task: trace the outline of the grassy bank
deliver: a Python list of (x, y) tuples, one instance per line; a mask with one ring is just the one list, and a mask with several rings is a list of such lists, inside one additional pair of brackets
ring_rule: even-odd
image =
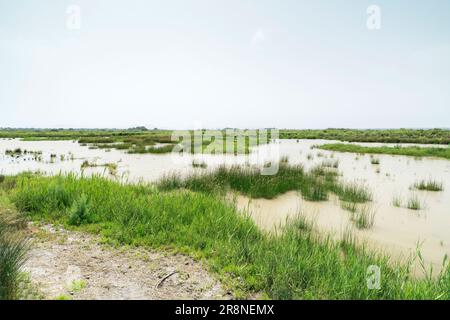
[(386, 129), (382, 130), (370, 129), (361, 130), (353, 129), (325, 129), (323, 130), (280, 130), (280, 138), (285, 139), (313, 139), (336, 140), (352, 142), (369, 142), (392, 143), (407, 143), (430, 144), (450, 144), (450, 130), (446, 129), (424, 129), (420, 130), (412, 129)]
[(380, 154), (401, 155), (419, 157), (437, 157), (441, 158), (450, 159), (450, 148), (422, 147), (415, 147), (411, 146), (405, 147), (400, 146), (390, 147), (385, 146), (375, 147), (362, 146), (351, 144), (339, 144), (325, 144), (318, 147), (318, 148), (331, 151), (346, 152), (359, 153)]
[[(251, 219), (238, 213), (233, 206), (224, 202), (218, 197), (206, 194), (186, 191), (162, 192), (151, 186), (139, 185), (124, 185), (98, 177), (80, 178), (73, 176), (40, 177), (27, 175), (14, 178), (14, 182), (4, 186), (17, 208), (33, 219), (42, 219), (63, 224), (70, 227), (73, 215), (82, 212), (81, 219), (77, 221), (81, 229), (101, 233), (105, 240), (121, 244), (128, 244), (170, 249), (188, 254), (205, 260), (211, 271), (215, 273), (242, 298), (256, 291), (274, 299), (392, 299), (450, 298), (450, 272), (446, 271), (437, 280), (416, 280), (408, 278), (408, 268), (389, 263), (386, 257), (372, 253), (354, 244), (349, 236), (339, 243), (325, 237), (318, 237), (307, 222), (300, 217), (287, 224), (281, 236), (261, 232)], [(370, 265), (380, 266), (382, 274), (382, 284), (379, 290), (368, 290), (366, 272)]]

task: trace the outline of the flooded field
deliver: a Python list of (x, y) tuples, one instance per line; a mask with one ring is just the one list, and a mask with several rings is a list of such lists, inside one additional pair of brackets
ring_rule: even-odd
[[(279, 148), (279, 158), (283, 157), (291, 164), (303, 164), (307, 170), (321, 163), (338, 171), (342, 180), (367, 186), (373, 192), (373, 200), (368, 204), (375, 215), (373, 228), (362, 230), (354, 230), (355, 234), (370, 245), (383, 249), (397, 257), (407, 257), (419, 248), (427, 264), (432, 264), (434, 270), (439, 270), (445, 255), (450, 255), (450, 161), (442, 159), (384, 155), (360, 155), (352, 153), (343, 153), (321, 150), (316, 146), (331, 142), (328, 140), (283, 140), (275, 142)], [(83, 146), (74, 141), (26, 141), (1, 139), (0, 144), (0, 174), (8, 175), (28, 171), (38, 171), (48, 174), (75, 172), (81, 174), (99, 173), (115, 179), (121, 179), (132, 182), (140, 181), (153, 182), (167, 174), (176, 172), (183, 175), (210, 170), (224, 163), (245, 165), (247, 161), (246, 156), (205, 156), (200, 160), (206, 164), (206, 168), (193, 167), (192, 162), (196, 157), (191, 156), (183, 161), (175, 161), (171, 154), (130, 154), (116, 149), (92, 149), (88, 146)], [(241, 211), (248, 211), (261, 228), (271, 230), (284, 223), (287, 217), (295, 215), (300, 212), (315, 222), (318, 228), (339, 236), (352, 226), (349, 212), (343, 209), (337, 197), (331, 195), (329, 201), (315, 202), (305, 201), (298, 192), (292, 191), (270, 200), (264, 199), (250, 199), (241, 195), (235, 195), (236, 205)], [(412, 185), (421, 180), (435, 180), (442, 184), (442, 191), (433, 192), (416, 190)], [(412, 199), (419, 204), (418, 210), (409, 209)], [(387, 145), (372, 143), (361, 143), (361, 145)], [(17, 149), (21, 149), (20, 155), (13, 151)], [(110, 164), (114, 164), (114, 170), (110, 170)]]

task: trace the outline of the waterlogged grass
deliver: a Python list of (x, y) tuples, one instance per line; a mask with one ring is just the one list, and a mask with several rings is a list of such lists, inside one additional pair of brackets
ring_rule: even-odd
[(128, 153), (135, 154), (143, 154), (147, 153), (158, 154), (163, 154), (172, 152), (175, 146), (175, 144), (167, 144), (169, 145), (157, 146), (153, 146), (147, 147), (149, 146), (143, 146), (131, 147), (128, 152)]
[(115, 163), (109, 163), (99, 164), (91, 162), (90, 162), (86, 160), (81, 164), (81, 168), (82, 170), (86, 168), (104, 167), (108, 169), (109, 173), (114, 176), (117, 174), (118, 165)]
[(330, 168), (335, 168), (336, 170), (339, 166), (339, 160), (326, 160), (322, 161), (322, 166)]
[(376, 211), (375, 210), (372, 206), (364, 205), (362, 206), (361, 206), (352, 214), (351, 219), (354, 223), (357, 228), (360, 229), (369, 229), (373, 227), (375, 220)]
[(439, 182), (434, 180), (428, 179), (430, 180), (422, 180), (415, 183), (413, 183), (415, 184), (411, 187), (418, 190), (433, 191), (442, 191), (444, 190), (442, 182)]
[(398, 146), (390, 147), (386, 146), (376, 147), (372, 147), (349, 144), (338, 143), (336, 144), (325, 144), (318, 147), (325, 150), (341, 152), (348, 152), (364, 154), (364, 153), (373, 154), (380, 154), (401, 155), (417, 157), (437, 157), (441, 158), (450, 159), (450, 148), (426, 147), (420, 147), (410, 146), (406, 147)]
[(328, 200), (328, 193), (333, 192), (343, 201), (361, 203), (372, 200), (372, 194), (367, 186), (355, 183), (342, 183), (337, 180), (338, 173), (322, 165), (313, 168), (307, 173), (301, 165), (289, 165), (285, 163), (280, 163), (278, 172), (273, 175), (262, 175), (259, 169), (238, 166), (228, 167), (222, 166), (214, 171), (203, 174), (195, 173), (183, 178), (176, 174), (167, 175), (160, 180), (157, 184), (158, 188), (163, 191), (178, 189), (186, 189), (208, 193), (221, 192), (225, 192), (230, 189), (241, 193), (252, 198), (261, 198), (272, 199), (281, 194), (295, 190), (300, 191), (304, 199), (311, 201), (323, 201)]
[[(169, 175), (162, 178), (157, 184), (160, 190), (188, 189), (193, 191), (197, 191), (209, 193), (218, 192), (224, 192), (230, 189), (239, 192), (252, 198), (262, 198), (271, 199), (281, 194), (294, 190), (299, 190), (304, 198), (311, 201), (319, 201), (328, 200), (328, 192), (334, 192), (343, 197), (349, 197), (348, 192), (349, 188), (354, 188), (345, 186), (339, 184), (336, 171), (330, 170), (322, 166), (314, 168), (307, 173), (301, 165), (289, 165), (285, 163), (280, 163), (278, 172), (274, 175), (262, 175), (259, 169), (238, 166), (228, 167), (222, 166), (214, 171), (203, 174), (194, 173), (187, 177), (183, 178), (175, 174)], [(355, 186), (353, 191), (358, 192)]]
[[(318, 236), (308, 222), (301, 217), (287, 222), (281, 233), (277, 235), (261, 231), (250, 218), (237, 212), (234, 206), (213, 195), (186, 191), (162, 192), (148, 185), (125, 185), (99, 177), (83, 177), (67, 176), (41, 177), (28, 175), (15, 178), (14, 188), (10, 190), (11, 198), (19, 209), (33, 218), (68, 224), (74, 203), (84, 194), (89, 205), (91, 221), (81, 226), (83, 230), (101, 233), (105, 240), (121, 244), (128, 244), (170, 249), (189, 254), (204, 261), (238, 297), (246, 297), (256, 292), (275, 299), (450, 299), (450, 272), (447, 268), (436, 280), (416, 280), (409, 277), (409, 268), (392, 263), (384, 256), (370, 252), (363, 247), (347, 241), (337, 242), (326, 236)], [(366, 271), (371, 264), (381, 267), (383, 281), (380, 290), (369, 290), (367, 286)]]
[(396, 195), (395, 194), (392, 201), (392, 205), (395, 207), (401, 207), (402, 205), (402, 198), (400, 196)]
[(373, 227), (375, 220), (376, 211), (372, 205), (364, 204), (359, 203), (354, 201), (341, 201), (341, 208), (350, 212), (351, 214), (350, 219), (358, 229), (369, 229)]
[(366, 185), (358, 183), (344, 183), (336, 186), (335, 191), (338, 195), (341, 201), (352, 203), (363, 203), (372, 200), (372, 193)]
[(420, 200), (417, 195), (414, 194), (410, 196), (407, 202), (407, 208), (413, 210), (420, 210), (424, 207), (423, 206), (420, 201)]

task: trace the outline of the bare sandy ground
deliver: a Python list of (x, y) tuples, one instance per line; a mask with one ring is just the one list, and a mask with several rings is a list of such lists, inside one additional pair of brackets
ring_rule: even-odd
[(49, 225), (41, 226), (30, 224), (32, 239), (32, 249), (24, 270), (29, 273), (31, 282), (36, 285), (45, 299), (170, 299), (232, 299), (231, 294), (225, 290), (219, 282), (210, 275), (203, 264), (185, 256), (130, 247), (116, 248), (99, 242), (99, 238), (94, 235), (79, 232), (69, 231)]

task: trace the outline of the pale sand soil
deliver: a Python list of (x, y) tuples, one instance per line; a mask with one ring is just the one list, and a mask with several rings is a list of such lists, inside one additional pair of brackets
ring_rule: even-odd
[(195, 261), (187, 256), (138, 248), (116, 248), (99, 242), (99, 238), (94, 235), (79, 232), (69, 231), (49, 225), (41, 226), (30, 224), (32, 247), (24, 270), (29, 273), (31, 282), (37, 287), (45, 299), (53, 299), (63, 296), (72, 299), (231, 299), (232, 295), (224, 289), (222, 285), (207, 272), (206, 268), (201, 262)]

